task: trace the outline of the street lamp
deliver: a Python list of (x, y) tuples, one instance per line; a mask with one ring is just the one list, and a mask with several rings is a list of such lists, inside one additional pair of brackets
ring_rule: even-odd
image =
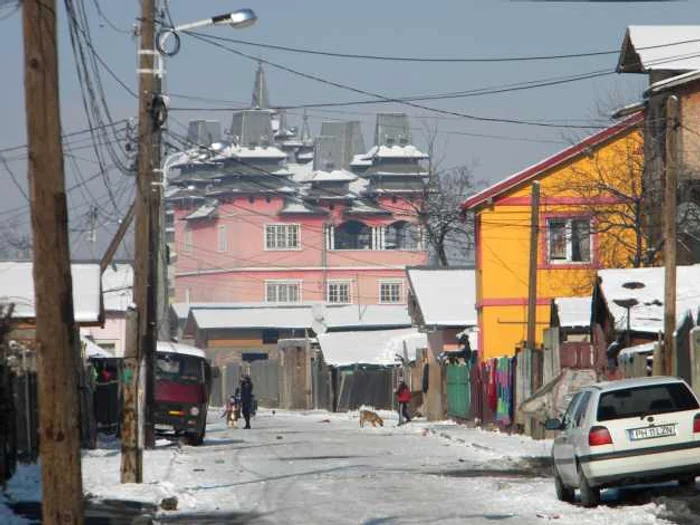
[[(165, 28), (158, 32), (156, 39), (156, 46), (158, 50), (162, 55), (173, 56), (179, 52), (181, 46), (180, 41), (179, 32), (189, 31), (195, 29), (217, 25), (229, 25), (235, 29), (243, 29), (253, 25), (257, 20), (257, 16), (252, 9), (244, 8), (233, 12), (215, 16), (210, 18), (173, 27)], [(167, 43), (171, 36), (174, 40), (173, 47), (168, 49)]]

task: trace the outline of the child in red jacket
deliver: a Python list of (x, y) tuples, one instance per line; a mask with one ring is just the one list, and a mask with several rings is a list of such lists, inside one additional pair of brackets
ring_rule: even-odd
[(412, 395), (410, 390), (405, 382), (401, 381), (396, 392), (396, 395), (399, 406), (398, 410), (399, 414), (399, 426), (405, 422), (407, 423), (411, 421), (408, 411), (408, 404), (410, 403)]

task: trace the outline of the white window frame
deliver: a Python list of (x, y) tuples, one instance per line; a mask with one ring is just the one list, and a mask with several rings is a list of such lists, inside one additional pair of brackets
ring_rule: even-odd
[[(301, 238), (301, 224), (297, 223), (269, 223), (264, 225), (263, 246), (265, 251), (296, 251), (301, 250), (302, 243)], [(285, 240), (285, 244), (288, 244), (289, 239), (290, 229), (296, 229), (296, 246), (286, 246), (278, 247), (276, 241), (278, 238), (278, 229), (284, 229), (283, 237)], [(274, 246), (270, 246), (268, 233), (270, 228), (273, 228), (274, 234), (273, 240), (275, 241)]]
[[(587, 216), (551, 216), (546, 218), (547, 224), (547, 264), (552, 265), (570, 264), (577, 265), (588, 265), (592, 264), (594, 255), (593, 250), (594, 246), (593, 241), (593, 230), (591, 218)], [(589, 226), (589, 256), (588, 260), (582, 261), (576, 261), (572, 260), (573, 252), (572, 236), (573, 222), (588, 222)], [(552, 243), (552, 231), (551, 222), (565, 223), (566, 259), (553, 259), (551, 251)]]
[(193, 232), (192, 228), (186, 224), (183, 236), (183, 244), (182, 251), (185, 253), (193, 253)]
[[(352, 295), (352, 280), (328, 280), (326, 287), (326, 302), (330, 304), (352, 304), (353, 300)], [(331, 286), (340, 286), (342, 285), (347, 286), (347, 301), (331, 301)]]
[[(302, 280), (264, 280), (265, 290), (265, 302), (271, 304), (298, 304), (302, 302)], [(298, 288), (297, 293), (297, 301), (288, 301), (270, 300), (269, 286), (295, 286)], [(277, 290), (275, 293), (278, 294)]]
[[(380, 280), (378, 283), (378, 304), (402, 304), (405, 302), (404, 285), (404, 281), (395, 279), (390, 279), (386, 280)], [(382, 293), (382, 287), (385, 285), (398, 285), (399, 289), (399, 295), (397, 301), (389, 301), (383, 300)]]
[(228, 252), (227, 231), (227, 227), (224, 223), (224, 225), (219, 225), (217, 230), (218, 234), (218, 252)]

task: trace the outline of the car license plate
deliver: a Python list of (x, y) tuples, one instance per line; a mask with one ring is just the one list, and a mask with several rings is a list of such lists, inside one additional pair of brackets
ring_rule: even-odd
[(629, 437), (632, 441), (674, 436), (676, 435), (676, 424), (670, 424), (668, 425), (662, 425), (631, 429), (628, 429)]

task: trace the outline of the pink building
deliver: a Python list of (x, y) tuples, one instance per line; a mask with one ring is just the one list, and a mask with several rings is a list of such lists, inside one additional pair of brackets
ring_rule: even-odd
[(179, 155), (169, 168), (168, 206), (170, 210), (171, 256), (175, 302), (246, 302), (293, 303), (323, 301), (334, 304), (405, 304), (407, 293), (404, 267), (426, 264), (429, 256), (417, 218), (415, 201), (422, 193), (426, 156), (410, 144), (409, 122), (405, 114), (378, 114), (374, 146), (364, 153), (358, 122), (324, 122), (321, 136), (316, 139), (312, 162), (303, 163), (309, 158), (308, 137), (296, 138), (280, 131), (285, 125), (276, 112), (263, 107), (233, 114), (230, 143), (214, 142)]

